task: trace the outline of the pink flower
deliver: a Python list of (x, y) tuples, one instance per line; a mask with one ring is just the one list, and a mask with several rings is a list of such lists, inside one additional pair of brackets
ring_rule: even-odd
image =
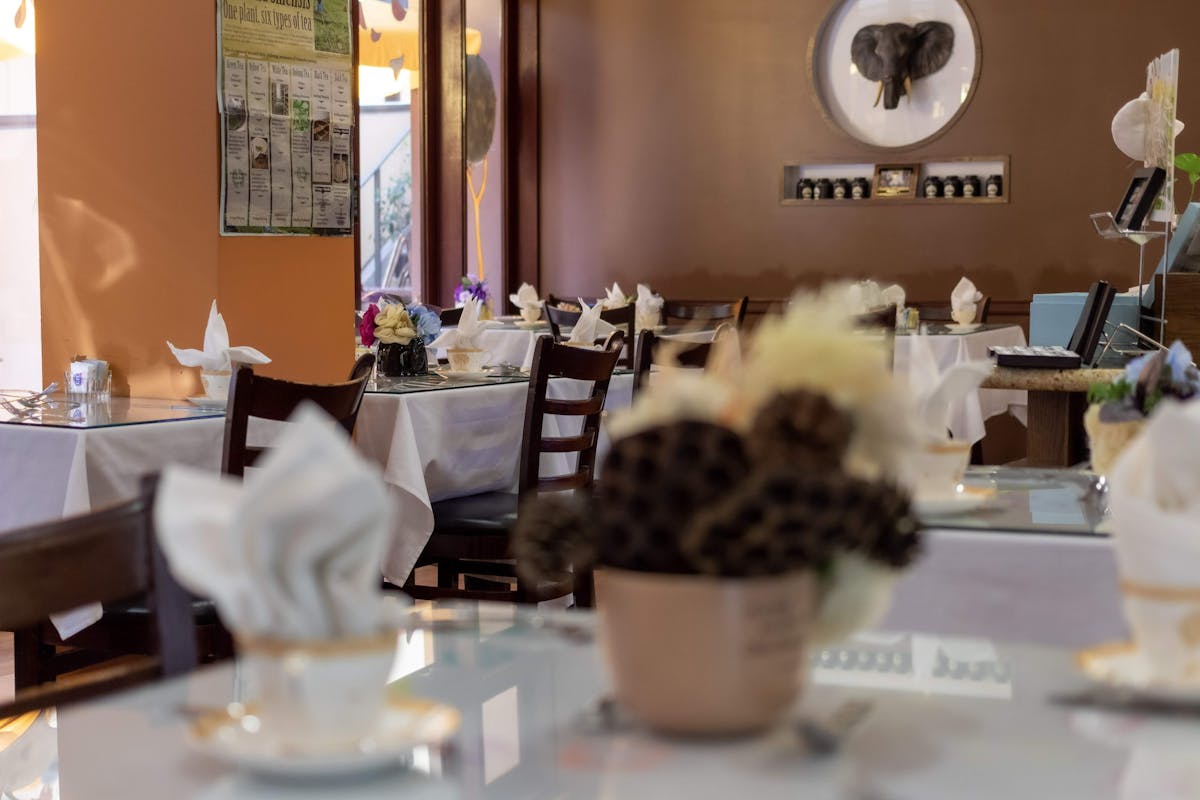
[(363, 345), (368, 347), (374, 344), (375, 340), (375, 319), (379, 313), (379, 309), (377, 304), (372, 303), (367, 307), (359, 324), (359, 332), (361, 341)]

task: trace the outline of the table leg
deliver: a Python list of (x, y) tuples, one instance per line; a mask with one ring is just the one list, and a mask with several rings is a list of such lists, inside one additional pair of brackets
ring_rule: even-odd
[(1082, 420), (1086, 407), (1086, 397), (1083, 393), (1071, 392), (1030, 390), (1028, 394), (1027, 438), (1027, 462), (1029, 466), (1050, 467), (1068, 467), (1087, 458), (1087, 443), (1082, 424)]

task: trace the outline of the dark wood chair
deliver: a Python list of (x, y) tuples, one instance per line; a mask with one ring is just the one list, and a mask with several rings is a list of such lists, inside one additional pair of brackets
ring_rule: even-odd
[(439, 315), (440, 321), (443, 326), (457, 326), (461, 318), (463, 312), (463, 308), (448, 308), (440, 311)]
[(895, 304), (891, 304), (873, 309), (857, 316), (855, 320), (856, 327), (861, 330), (881, 333), (884, 339), (886, 350), (886, 362), (890, 370), (894, 365), (894, 351), (897, 308)]
[[(0, 718), (38, 708), (81, 700), (155, 678), (181, 674), (195, 668), (198, 658), (190, 597), (171, 576), (153, 533), (154, 477), (144, 479), (139, 497), (111, 508), (5, 533), (0, 540), (0, 629), (17, 631), (14, 650), (17, 693), (14, 702), (0, 707)], [(144, 608), (146, 636), (129, 639), (104, 625), (105, 619), (72, 638), (68, 644), (76, 649), (82, 639), (87, 647), (57, 654), (55, 645), (62, 645), (48, 620), (50, 615), (92, 603), (137, 604)], [(107, 659), (129, 655), (118, 664), (96, 667), (62, 685), (49, 684), (60, 674)]]
[[(303, 401), (314, 402), (336, 420), (348, 433), (352, 435), (369, 373), (369, 365), (362, 364), (364, 373), (349, 381), (333, 384), (308, 384), (255, 375), (251, 366), (241, 365), (235, 370), (232, 378), (225, 424), (222, 469), (226, 474), (243, 476), (246, 468), (252, 466), (267, 448), (247, 445), (247, 436), (250, 417), (284, 422)], [(363, 356), (355, 366), (355, 374), (360, 370), (360, 364), (369, 356)]]
[[(612, 325), (624, 334), (624, 341), (631, 344), (635, 341), (635, 329), (636, 308), (631, 304), (620, 308), (601, 311), (600, 319)], [(544, 309), (553, 341), (563, 343), (570, 337), (563, 333), (563, 328), (574, 326), (583, 312), (575, 312), (562, 309), (547, 303)], [(624, 366), (632, 366), (632, 357), (631, 352), (625, 352), (618, 361)]]
[[(633, 391), (635, 398), (646, 383), (658, 349), (665, 340), (651, 331), (645, 330), (639, 333), (634, 357), (633, 372)], [(712, 348), (712, 342), (704, 343), (683, 343), (674, 354), (676, 362), (682, 367), (706, 368)]]
[(736, 328), (741, 329), (744, 320), (749, 300), (748, 295), (731, 301), (665, 301), (663, 308), (664, 321), (677, 320), (687, 323), (696, 322), (710, 323), (721, 322), (732, 322)]
[[(591, 605), (591, 573), (579, 572), (570, 579), (533, 585), (516, 576), (510, 549), (510, 532), (517, 519), (519, 501), (541, 492), (589, 491), (593, 483), (600, 422), (611, 377), (624, 340), (614, 333), (608, 350), (596, 351), (562, 345), (545, 336), (536, 345), (526, 403), (517, 493), (491, 492), (433, 503), (435, 528), (418, 561), (418, 566), (437, 564), (438, 586), (417, 584), (415, 570), (402, 589), (416, 599), (473, 599), (533, 603), (574, 593), (578, 605)], [(593, 382), (588, 398), (576, 400), (554, 400), (547, 397), (550, 378), (561, 377)], [(542, 453), (578, 454), (573, 472), (547, 477), (539, 474)], [(581, 419), (581, 432), (572, 436), (550, 437), (543, 435), (543, 424), (547, 415)]]
[(360, 356), (356, 361), (349, 375), (348, 381), (356, 381), (360, 379), (369, 379), (372, 374), (376, 359), (374, 354), (367, 353)]

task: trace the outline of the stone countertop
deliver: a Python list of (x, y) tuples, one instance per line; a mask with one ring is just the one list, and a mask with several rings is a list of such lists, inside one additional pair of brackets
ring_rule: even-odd
[(1110, 382), (1125, 372), (1121, 369), (1100, 369), (1088, 368), (1068, 370), (1040, 369), (1026, 369), (1006, 367), (995, 367), (993, 372), (982, 384), (982, 388), (1067, 392), (1086, 392), (1093, 383)]

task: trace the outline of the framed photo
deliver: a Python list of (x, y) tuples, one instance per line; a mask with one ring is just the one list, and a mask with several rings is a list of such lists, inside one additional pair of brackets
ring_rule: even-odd
[(817, 103), (827, 122), (859, 143), (881, 149), (911, 148), (927, 143), (953, 126), (968, 106), (978, 84), (983, 59), (978, 27), (966, 0), (828, 0), (830, 7), (817, 31), (809, 41), (807, 70)]
[(917, 164), (878, 164), (875, 168), (873, 187), (874, 195), (879, 198), (896, 197), (911, 197), (915, 195), (918, 169)]
[(1125, 231), (1141, 229), (1146, 218), (1152, 208), (1165, 180), (1165, 171), (1158, 167), (1139, 169), (1135, 174), (1114, 216), (1114, 220), (1118, 228)]

